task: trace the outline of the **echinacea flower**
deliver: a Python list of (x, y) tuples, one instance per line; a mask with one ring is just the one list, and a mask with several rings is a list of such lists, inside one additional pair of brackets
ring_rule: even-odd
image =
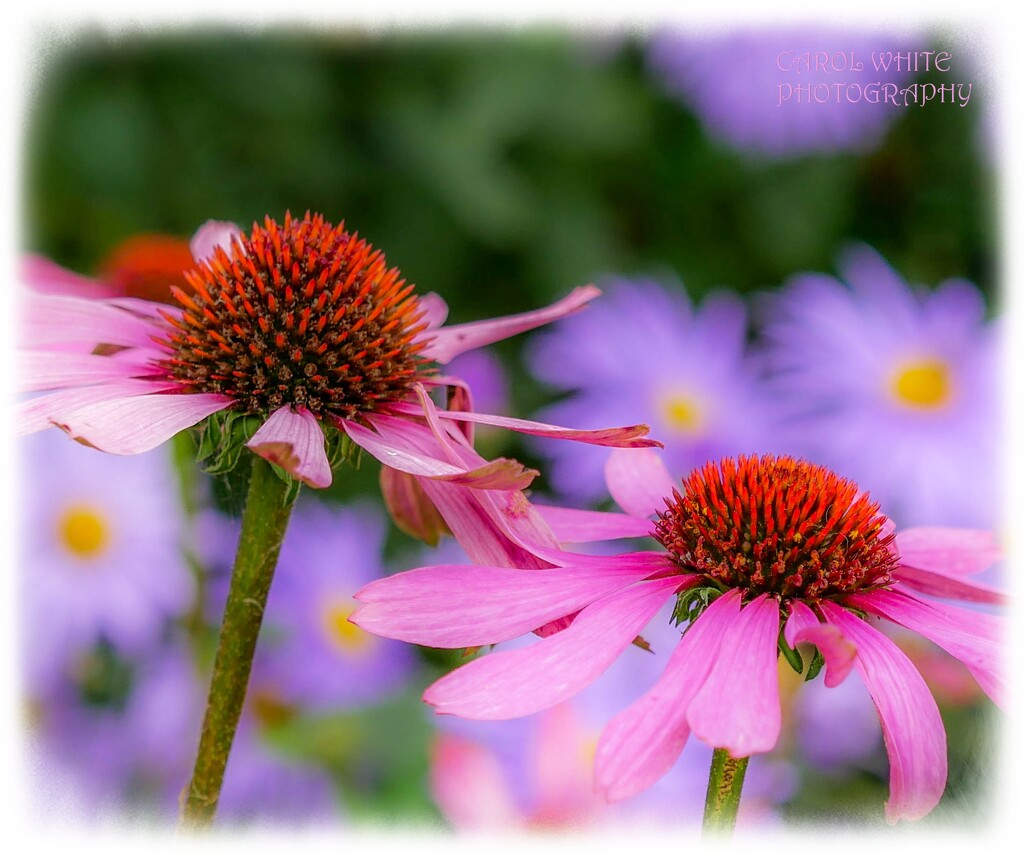
[(853, 483), (819, 466), (785, 457), (744, 457), (709, 463), (689, 476), (678, 490), (652, 452), (613, 453), (608, 483), (620, 504), (640, 516), (659, 512), (652, 531), (662, 550), (601, 557), (567, 553), (549, 555), (559, 566), (541, 571), (481, 566), (429, 566), (371, 583), (355, 596), (362, 603), (352, 620), (369, 631), (423, 645), (456, 648), (502, 643), (550, 621), (569, 618), (567, 627), (525, 648), (488, 653), (430, 685), (423, 697), (441, 713), (485, 720), (514, 718), (552, 707), (583, 690), (625, 652), (667, 601), (678, 596), (674, 616), (690, 623), (654, 686), (605, 727), (596, 754), (596, 785), (610, 801), (632, 796), (648, 788), (673, 766), (691, 734), (737, 759), (773, 750), (781, 730), (778, 657), (803, 642), (815, 645), (826, 667), (825, 686), (837, 685), (856, 669), (876, 705), (890, 762), (889, 820), (921, 818), (937, 804), (946, 782), (946, 737), (938, 709), (923, 680), (904, 653), (872, 624), (879, 616), (922, 634), (965, 663), (986, 693), (1001, 705), (1000, 617), (938, 603), (920, 593), (997, 603), (1002, 595), (969, 579), (1000, 555), (989, 533), (971, 530), (918, 528), (896, 533), (877, 505)]
[[(301, 221), (286, 215), (283, 226), (268, 218), (246, 235), (227, 223), (208, 223), (192, 241), (197, 266), (185, 273), (192, 290), (172, 289), (181, 308), (133, 298), (89, 299), (37, 291), (61, 289), (61, 284), (32, 282), (35, 292), (26, 296), (20, 376), (23, 391), (49, 391), (18, 405), (17, 430), (26, 434), (56, 424), (79, 441), (114, 454), (138, 454), (221, 411), (256, 418), (259, 425), (245, 445), (308, 485), (323, 488), (331, 483), (331, 467), (324, 432), (345, 434), (357, 446), (371, 444), (388, 465), (413, 476), (492, 489), (517, 488), (525, 470), (510, 459), (491, 461), (483, 472), (470, 471), (438, 459), (418, 406), (396, 414), (399, 406), (415, 401), (417, 387), (449, 387), (455, 409), (467, 409), (469, 399), (459, 378), (440, 376), (432, 363), (443, 364), (462, 353), (578, 311), (600, 292), (592, 286), (580, 288), (549, 308), (504, 318), (442, 327), (448, 309), (437, 295), (417, 296), (378, 250), (344, 229), (307, 214)], [(440, 417), (496, 425), (524, 432), (614, 446), (650, 446), (644, 426), (601, 431), (579, 431), (477, 413), (445, 411)], [(409, 452), (410, 437), (426, 441), (425, 450)]]
[[(528, 362), (536, 377), (571, 395), (541, 412), (541, 418), (596, 427), (609, 418), (633, 417), (651, 425), (657, 436), (667, 438), (664, 461), (673, 475), (682, 476), (712, 458), (768, 450), (773, 427), (773, 404), (746, 352), (747, 317), (742, 302), (732, 294), (718, 293), (708, 296), (698, 308), (691, 305), (685, 291), (648, 280), (612, 280), (602, 300), (583, 313), (536, 337), (527, 348)], [(570, 442), (544, 448), (543, 453), (553, 458), (549, 478), (561, 494), (583, 501), (604, 495), (603, 456), (583, 453)]]
[(160, 637), (167, 619), (183, 614), (191, 604), (195, 586), (181, 547), (183, 516), (173, 493), (166, 488), (174, 473), (169, 460), (159, 451), (147, 453), (132, 461), (96, 454), (53, 433), (30, 437), (23, 446), (22, 511), (19, 523), (21, 630), (29, 690), (43, 694), (64, 675), (75, 657), (103, 640), (122, 653), (138, 654)]
[(905, 61), (897, 61), (895, 54), (917, 51), (920, 38), (910, 35), (819, 27), (770, 28), (706, 34), (664, 30), (653, 35), (648, 51), (648, 66), (668, 91), (693, 108), (711, 136), (741, 151), (763, 156), (780, 157), (849, 150), (868, 151), (879, 143), (887, 127), (899, 116), (904, 98), (899, 91), (912, 76)]
[(996, 328), (985, 320), (985, 304), (979, 291), (967, 281), (951, 278), (932, 290), (909, 287), (881, 256), (866, 246), (854, 246), (842, 254), (837, 268), (842, 282), (828, 275), (807, 273), (793, 277), (780, 293), (764, 297), (764, 332), (771, 384), (785, 418), (788, 449), (854, 480), (875, 497), (901, 526), (925, 523), (992, 527), (998, 524), (999, 501), (998, 470), (999, 413)]

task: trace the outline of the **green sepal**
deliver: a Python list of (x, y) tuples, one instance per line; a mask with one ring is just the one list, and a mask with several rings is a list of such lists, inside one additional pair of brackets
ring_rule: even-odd
[(671, 618), (674, 625), (678, 626), (685, 622), (691, 622), (699, 617), (703, 612), (723, 592), (716, 586), (700, 586), (687, 589), (678, 595)]
[(804, 681), (810, 681), (817, 677), (825, 663), (825, 660), (817, 646), (815, 649), (814, 655), (811, 661)]
[(795, 647), (790, 647), (785, 638), (784, 629), (780, 629), (778, 640), (778, 647), (779, 651), (796, 673), (799, 674), (803, 672), (804, 664), (803, 659), (799, 651)]
[(238, 464), (246, 444), (263, 424), (265, 420), (262, 416), (244, 414), (229, 410), (223, 410), (207, 417), (197, 429), (197, 447), (196, 460), (202, 464), (202, 471), (212, 475), (225, 474), (233, 470)]

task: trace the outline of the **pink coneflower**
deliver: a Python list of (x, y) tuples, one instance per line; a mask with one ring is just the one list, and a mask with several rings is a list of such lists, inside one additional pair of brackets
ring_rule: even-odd
[(836, 686), (855, 668), (875, 702), (889, 756), (891, 796), (886, 807), (889, 820), (921, 818), (934, 807), (946, 786), (946, 737), (935, 701), (911, 661), (872, 623), (880, 616), (925, 636), (965, 663), (982, 688), (999, 703), (1002, 699), (999, 659), (1000, 618), (920, 597), (921, 593), (986, 602), (1001, 602), (1000, 594), (968, 579), (999, 557), (991, 536), (978, 530), (914, 529), (896, 534), (877, 506), (856, 485), (817, 465), (784, 457), (741, 457), (708, 464), (692, 473), (677, 490), (653, 453), (633, 452), (613, 457), (608, 478), (619, 503), (638, 514), (659, 512), (652, 531), (663, 550), (611, 556), (549, 555), (562, 566), (540, 571), (474, 566), (430, 566), (371, 583), (355, 596), (362, 603), (353, 620), (368, 631), (420, 644), (451, 648), (481, 646), (507, 641), (550, 621), (571, 617), (568, 627), (525, 648), (486, 654), (439, 680), (423, 696), (438, 712), (476, 719), (508, 719), (547, 709), (584, 689), (611, 665), (671, 597), (679, 596), (674, 615), (690, 624), (654, 686), (606, 726), (596, 754), (596, 786), (612, 801), (644, 791), (672, 767), (691, 734), (736, 760), (774, 749), (781, 724), (777, 658), (782, 651), (802, 670), (791, 646), (813, 643), (827, 667), (825, 686)]
[[(482, 475), (439, 459), (421, 414), (395, 408), (415, 401), (419, 385), (450, 388), (453, 409), (469, 409), (469, 396), (459, 378), (440, 376), (433, 364), (445, 364), (457, 355), (573, 313), (600, 293), (592, 286), (582, 287), (549, 308), (499, 319), (441, 327), (448, 309), (437, 295), (417, 296), (395, 268), (388, 268), (383, 254), (355, 235), (308, 214), (299, 221), (286, 214), (283, 226), (268, 218), (246, 235), (229, 224), (209, 223), (191, 243), (198, 265), (184, 274), (192, 289), (172, 288), (181, 308), (134, 298), (91, 299), (66, 295), (74, 287), (55, 273), (33, 267), (34, 293), (28, 295), (20, 374), (24, 390), (51, 392), (19, 404), (18, 431), (27, 433), (56, 424), (79, 441), (116, 454), (136, 454), (154, 447), (179, 432), (225, 410), (260, 419), (246, 446), (313, 487), (328, 487), (332, 478), (324, 436), (338, 430), (356, 444), (383, 447), (389, 465), (415, 476), (503, 489), (521, 485), (525, 470), (513, 461), (495, 461)], [(645, 446), (646, 426), (603, 431), (577, 431), (469, 412), (450, 415), (441, 416), (611, 446)], [(409, 437), (423, 439), (428, 450), (409, 453)]]

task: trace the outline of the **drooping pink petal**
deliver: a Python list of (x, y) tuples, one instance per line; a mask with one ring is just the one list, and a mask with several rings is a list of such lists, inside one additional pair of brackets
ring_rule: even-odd
[[(553, 534), (521, 491), (515, 489), (467, 490), (457, 484), (424, 478), (420, 485), (462, 546), (476, 563), (525, 568), (541, 568), (551, 565), (531, 554), (539, 547), (547, 547), (563, 555)], [(426, 423), (382, 415), (374, 416), (374, 425), (387, 431), (389, 437), (401, 441), (414, 453), (436, 455), (439, 451), (450, 464), (470, 470), (488, 465), (454, 426), (442, 424), (428, 395), (418, 384), (415, 389), (420, 398)]]
[(456, 830), (493, 830), (518, 823), (520, 818), (516, 805), (504, 777), (498, 757), (484, 746), (443, 732), (438, 737), (431, 751), (430, 786), (432, 796), (445, 817)]
[(290, 406), (283, 406), (272, 413), (245, 445), (255, 453), (284, 470), (296, 479), (315, 488), (326, 488), (332, 483), (332, 473), (325, 447), (325, 438), (317, 418), (304, 407), (294, 409)]
[(87, 347), (86, 353), (100, 343), (123, 346), (141, 346), (148, 349), (153, 347), (152, 337), (160, 331), (153, 323), (99, 300), (61, 296), (46, 296), (32, 295), (21, 302), (22, 314), (19, 324), (21, 339), (26, 349), (47, 349), (50, 345), (74, 343)]
[(732, 757), (737, 758), (770, 751), (776, 744), (782, 727), (777, 664), (777, 642), (780, 618), (778, 600), (764, 593), (742, 609), (721, 645), (713, 667), (688, 708), (687, 720), (694, 735), (714, 747), (727, 749)]
[(234, 399), (224, 395), (214, 394), (151, 394), (106, 401), (79, 408), (55, 423), (73, 438), (109, 453), (124, 455), (140, 453), (152, 449), (179, 432), (192, 426), (212, 414), (233, 405)]
[(42, 256), (29, 254), (21, 258), (21, 279), (38, 293), (76, 296), (95, 299), (116, 296), (118, 292), (113, 286), (75, 273)]
[(686, 717), (689, 704), (704, 682), (719, 653), (719, 647), (740, 616), (740, 595), (738, 590), (731, 590), (714, 601), (688, 629), (670, 657), (660, 678), (648, 692), (609, 722), (601, 734), (595, 760), (595, 787), (610, 801), (627, 798), (646, 790), (671, 769), (689, 737), (690, 729)]
[(616, 565), (614, 557), (608, 557), (603, 566), (556, 568), (540, 571), (487, 566), (441, 565), (412, 570), (373, 581), (354, 595), (361, 604), (351, 619), (357, 625), (374, 634), (421, 645), (445, 648), (459, 648), (494, 644), (524, 635), (549, 621), (578, 610), (645, 577), (649, 572), (642, 567)]
[(424, 700), (435, 706), (438, 712), (474, 719), (495, 720), (524, 716), (550, 707), (578, 693), (608, 668), (680, 585), (678, 577), (641, 582), (603, 598), (585, 608), (569, 627), (526, 648), (488, 654), (462, 667), (430, 686), (424, 694)]
[[(474, 408), (472, 391), (468, 383), (458, 377), (444, 376), (434, 376), (423, 381), (423, 386), (436, 387), (445, 387), (447, 391), (447, 397), (446, 408), (450, 411), (456, 411), (473, 412)], [(459, 423), (459, 428), (471, 446), (474, 442), (475, 427), (474, 423), (466, 421)]]
[(650, 520), (620, 513), (580, 510), (544, 505), (534, 505), (536, 510), (547, 523), (558, 540), (563, 543), (583, 543), (624, 538), (644, 537), (651, 535), (652, 527)]
[(15, 370), (19, 381), (17, 390), (25, 392), (86, 386), (111, 381), (155, 374), (155, 369), (149, 357), (133, 355), (126, 358), (120, 358), (72, 352), (18, 351), (16, 356), (18, 363)]
[(531, 569), (549, 568), (552, 563), (534, 554), (540, 544), (548, 545), (553, 549), (559, 549), (559, 545), (550, 530), (523, 494), (517, 491), (480, 491), (424, 479), (419, 483), (430, 500), (442, 516), (455, 537), (474, 563)]
[[(652, 439), (645, 438), (649, 432), (648, 425), (634, 425), (622, 427), (587, 430), (567, 428), (514, 418), (463, 411), (439, 410), (437, 414), (439, 418), (456, 421), (477, 423), (500, 427), (522, 433), (547, 438), (562, 439), (615, 448), (642, 448), (661, 447), (661, 443)], [(417, 414), (415, 408), (409, 405), (401, 404), (394, 407), (395, 411)]]
[(198, 262), (206, 261), (214, 255), (216, 248), (221, 247), (230, 257), (231, 251), (232, 239), (242, 236), (242, 231), (235, 223), (224, 221), (209, 220), (197, 229), (190, 241), (190, 249), (194, 259)]
[(928, 639), (962, 662), (975, 677), (982, 689), (1001, 708), (1006, 709), (1007, 704), (1003, 665), (1004, 655), (1001, 640), (1004, 636), (1001, 617), (966, 610), (939, 603), (925, 602), (898, 590), (877, 590), (870, 593), (851, 596), (845, 600), (853, 606), (893, 621)]
[(485, 463), (479, 467), (471, 470), (437, 458), (413, 447), (401, 433), (391, 428), (393, 421), (386, 416), (375, 416), (371, 421), (376, 431), (351, 421), (338, 422), (351, 440), (384, 464), (410, 474), (475, 488), (501, 490), (526, 488), (537, 475), (536, 470), (528, 469), (516, 460), (501, 458)]
[(1002, 557), (1002, 552), (991, 531), (957, 528), (918, 527), (900, 531), (895, 539), (904, 566), (939, 574), (959, 577), (978, 573), (990, 567)]
[(424, 356), (444, 365), (461, 353), (484, 346), (551, 322), (578, 311), (602, 292), (592, 284), (572, 290), (568, 296), (546, 308), (490, 320), (460, 324), (438, 329), (432, 329), (421, 333), (421, 337), (428, 340), (422, 352)]
[(1009, 603), (1009, 597), (1005, 592), (994, 587), (974, 581), (906, 566), (899, 566), (893, 573), (893, 578), (904, 585), (927, 595), (973, 602), (1004, 605)]
[(179, 388), (179, 383), (172, 381), (160, 381), (133, 379), (125, 379), (99, 385), (66, 389), (35, 397), (16, 403), (14, 415), (15, 434), (21, 436), (52, 427), (54, 421), (63, 421), (76, 409), (96, 403), (141, 395), (161, 393)]
[(610, 495), (625, 512), (638, 517), (648, 517), (665, 508), (665, 499), (672, 496), (674, 485), (660, 456), (652, 450), (616, 450), (610, 454), (605, 466), (605, 476)]
[(886, 817), (891, 822), (920, 819), (934, 808), (944, 791), (947, 774), (946, 735), (937, 706), (922, 677), (904, 653), (887, 637), (838, 605), (825, 601), (821, 606), (827, 620), (838, 628), (858, 649), (855, 665), (878, 710), (890, 766), (890, 798), (886, 805)]
[(843, 682), (853, 668), (856, 651), (855, 645), (845, 638), (835, 626), (821, 622), (808, 606), (801, 602), (794, 600), (784, 630), (786, 642), (792, 647), (801, 642), (814, 644), (824, 659), (827, 667), (823, 683), (830, 688), (835, 687)]
[(419, 480), (412, 475), (384, 465), (380, 467), (380, 479), (381, 494), (389, 514), (397, 527), (405, 533), (432, 546), (436, 546), (443, 534), (450, 533), (450, 529), (421, 486)]

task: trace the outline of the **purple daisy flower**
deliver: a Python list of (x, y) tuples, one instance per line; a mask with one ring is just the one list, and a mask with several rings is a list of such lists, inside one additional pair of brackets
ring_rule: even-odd
[(866, 768), (884, 774), (885, 762), (882, 752), (883, 742), (878, 724), (878, 717), (869, 694), (862, 684), (854, 680), (847, 680), (833, 687), (826, 687), (820, 679), (803, 685), (795, 697), (796, 719), (793, 729), (800, 756), (816, 769), (832, 776), (841, 776), (859, 768)]
[[(167, 822), (177, 816), (179, 795), (189, 780), (197, 732), (202, 720), (205, 691), (196, 669), (180, 642), (150, 651), (145, 657), (130, 661), (131, 688), (124, 698), (99, 704), (84, 702), (82, 685), (68, 680), (36, 707), (32, 759), (37, 771), (37, 801), (47, 800), (48, 811), (56, 806), (76, 820), (140, 818)], [(234, 823), (270, 822), (286, 823), (335, 821), (342, 815), (332, 781), (322, 768), (294, 760), (273, 750), (264, 740), (261, 713), (251, 701), (243, 712), (220, 804), (223, 818)]]
[[(708, 36), (669, 30), (654, 35), (648, 50), (648, 66), (669, 92), (681, 99), (699, 115), (710, 136), (739, 150), (774, 157), (846, 150), (867, 150), (875, 146), (902, 109), (892, 102), (912, 74), (896, 68), (893, 54), (919, 50), (920, 37), (894, 33), (872, 33), (806, 26), (798, 28), (743, 30)], [(888, 68), (876, 68), (875, 61), (885, 58)]]
[(873, 249), (858, 245), (843, 253), (837, 268), (842, 282), (824, 274), (802, 274), (791, 279), (780, 293), (765, 298), (767, 357), (774, 372), (772, 385), (787, 416), (790, 449), (851, 478), (889, 509), (890, 516), (903, 526), (923, 524), (990, 527), (998, 522), (998, 400), (997, 343), (994, 325), (985, 321), (985, 304), (979, 291), (969, 282), (951, 278), (932, 290), (910, 287)]
[[(652, 432), (665, 440), (664, 461), (673, 475), (679, 478), (706, 461), (726, 455), (768, 450), (772, 418), (771, 402), (746, 354), (747, 315), (739, 298), (727, 293), (712, 294), (695, 310), (683, 289), (669, 289), (649, 280), (617, 280), (608, 286), (605, 299), (585, 313), (565, 320), (556, 330), (537, 336), (527, 351), (528, 364), (539, 379), (574, 394), (543, 411), (578, 425), (596, 424), (611, 414), (632, 413), (652, 426)], [(561, 493), (577, 501), (604, 496), (604, 458), (593, 453), (581, 454), (568, 447), (538, 449), (551, 456), (550, 480)]]
[(453, 375), (461, 377), (472, 392), (474, 407), (479, 410), (501, 415), (508, 415), (508, 399), (509, 393), (506, 373), (501, 360), (491, 348), (482, 348), (459, 355), (447, 366), (447, 370)]
[[(408, 646), (368, 634), (347, 619), (357, 606), (351, 595), (366, 583), (383, 576), (382, 553), (386, 523), (379, 511), (369, 505), (330, 507), (315, 500), (300, 500), (292, 516), (289, 531), (282, 548), (265, 616), (266, 635), (259, 644), (254, 663), (254, 680), (271, 687), (277, 701), (316, 712), (372, 704), (405, 685), (415, 669), (415, 653)], [(207, 543), (219, 543), (220, 549), (205, 549), (202, 558), (206, 565), (222, 571), (214, 575), (208, 613), (218, 619), (225, 601), (230, 570), (230, 553), (237, 538), (237, 522), (216, 514), (207, 514), (200, 523)], [(211, 551), (225, 550), (221, 559)]]
[(138, 653), (159, 636), (166, 618), (180, 614), (190, 605), (194, 584), (181, 550), (182, 512), (176, 501), (173, 471), (163, 451), (141, 454), (136, 461), (94, 453), (54, 431), (27, 438), (23, 447), (27, 476), (22, 478), (24, 502), (20, 526), (22, 628), (24, 659), (30, 691), (39, 694), (54, 684), (73, 657), (103, 638), (122, 652)]

